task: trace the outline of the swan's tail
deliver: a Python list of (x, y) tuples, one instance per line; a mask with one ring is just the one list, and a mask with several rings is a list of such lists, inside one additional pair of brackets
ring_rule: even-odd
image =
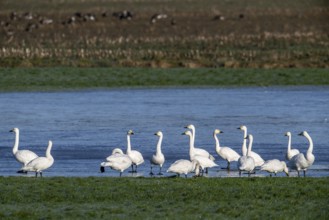
[(209, 155), (209, 159), (213, 161), (215, 161), (215, 159), (210, 153)]

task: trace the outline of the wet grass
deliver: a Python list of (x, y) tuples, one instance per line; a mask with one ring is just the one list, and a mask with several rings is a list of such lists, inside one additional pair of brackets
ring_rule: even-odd
[(0, 91), (52, 91), (82, 89), (113, 88), (128, 87), (166, 87), (189, 86), (265, 86), (288, 85), (329, 85), (329, 73), (327, 69), (272, 69), (268, 70), (260, 69), (217, 69), (209, 68), (189, 69), (185, 68), (163, 69), (137, 68), (2, 68), (0, 71)]
[(183, 218), (194, 219), (214, 218), (225, 219), (241, 218), (248, 219), (329, 219), (329, 178), (199, 178), (195, 179), (173, 178), (70, 178), (59, 177), (38, 179), (32, 178), (0, 177), (0, 218), (5, 219), (75, 219), (128, 218), (146, 219), (162, 218), (179, 219)]

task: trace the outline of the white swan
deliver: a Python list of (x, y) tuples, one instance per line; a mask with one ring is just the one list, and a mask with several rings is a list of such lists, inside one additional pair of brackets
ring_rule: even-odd
[(285, 136), (288, 136), (288, 144), (286, 156), (286, 159), (289, 160), (294, 156), (300, 153), (298, 149), (291, 149), (291, 136), (292, 138), (291, 132), (286, 132)]
[(232, 149), (228, 147), (221, 147), (218, 139), (217, 134), (223, 133), (224, 132), (218, 129), (215, 129), (213, 135), (216, 143), (215, 147), (217, 154), (225, 160), (227, 161), (227, 168), (229, 171), (230, 167), (230, 162), (235, 161), (239, 161), (237, 160), (241, 157), (240, 156), (237, 152)]
[[(19, 142), (19, 130), (18, 128), (14, 128), (9, 132), (14, 132), (15, 134), (15, 142), (12, 150), (13, 154), (14, 155), (16, 160), (23, 165), (23, 167), (27, 165), (30, 161), (38, 157), (38, 155), (33, 152), (29, 150), (18, 150)], [(23, 170), (19, 171), (17, 172), (23, 172), (21, 171)]]
[(270, 173), (270, 175), (271, 177), (273, 172), (275, 175), (275, 177), (278, 172), (285, 172), (288, 177), (289, 175), (289, 174), (287, 166), (285, 162), (275, 159), (271, 159), (273, 160), (268, 160), (261, 166), (261, 170), (266, 171)]
[(167, 172), (176, 173), (179, 177), (182, 174), (184, 174), (187, 179), (187, 174), (195, 170), (197, 162), (196, 161), (192, 161), (192, 162), (188, 160), (182, 159), (176, 161), (172, 164), (171, 164), (167, 171)]
[(128, 155), (117, 153), (115, 153), (105, 159), (107, 160), (106, 162), (102, 162), (100, 166), (101, 166), (100, 169), (101, 172), (105, 172), (105, 167), (109, 167), (120, 172), (120, 177), (121, 177), (123, 172), (132, 165), (132, 161)]
[(152, 169), (153, 167), (153, 165), (159, 165), (160, 167), (160, 169), (158, 175), (163, 175), (161, 171), (163, 165), (165, 161), (165, 158), (161, 150), (161, 146), (163, 138), (163, 133), (160, 131), (159, 131), (154, 134), (155, 135), (159, 136), (159, 139), (157, 144), (156, 153), (152, 155), (152, 157), (150, 161), (151, 165), (151, 168), (150, 175), (153, 175)]
[[(126, 153), (130, 158), (132, 161), (132, 166), (131, 164), (132, 170), (132, 172), (137, 172), (137, 166), (143, 163), (144, 161), (142, 154), (138, 151), (134, 150), (131, 150), (130, 136), (134, 134), (132, 130), (129, 130), (127, 133), (127, 148)], [(135, 166), (135, 171), (134, 168), (134, 164)]]
[(215, 160), (213, 156), (207, 151), (203, 149), (197, 148), (194, 147), (193, 136), (192, 132), (190, 131), (186, 131), (181, 135), (185, 135), (189, 136), (190, 140), (189, 144), (190, 146), (190, 147), (189, 153), (190, 157), (191, 162), (196, 155), (206, 157), (212, 160)]
[[(243, 131), (244, 131), (244, 138), (242, 148), (242, 155), (245, 156), (246, 156), (247, 150), (246, 142), (247, 134), (247, 127), (244, 125), (243, 125), (238, 128), (239, 129)], [(261, 166), (264, 162), (264, 161), (261, 156), (253, 151), (252, 150), (249, 154), (249, 156), (253, 157), (255, 162), (255, 166), (258, 167), (256, 166)]]
[(114, 148), (112, 151), (112, 155), (117, 154), (121, 154), (122, 155), (125, 153), (119, 148)]
[(244, 155), (239, 158), (238, 163), (239, 176), (241, 176), (241, 172), (243, 171), (247, 171), (248, 172), (248, 176), (250, 176), (251, 172), (254, 170), (255, 166), (255, 162), (253, 157), (249, 156), (250, 153), (252, 148), (253, 137), (250, 133), (246, 138), (247, 139), (249, 139), (249, 143), (246, 156)]
[[(193, 162), (194, 161), (198, 162), (196, 164), (196, 176), (199, 176), (199, 171), (201, 169), (198, 169), (199, 167), (203, 170), (214, 167), (218, 166), (215, 162), (210, 159), (206, 157), (200, 156), (194, 156)], [(203, 173), (202, 174), (203, 176)]]
[[(193, 150), (197, 156), (198, 155), (199, 155), (207, 157), (212, 160), (214, 161), (215, 159), (210, 153), (203, 149), (195, 147), (195, 135), (196, 131), (195, 130), (195, 126), (192, 124), (185, 126), (185, 128), (191, 129), (192, 133), (192, 143), (194, 150)], [(193, 159), (191, 158), (190, 158), (191, 160)]]
[(28, 171), (35, 172), (37, 178), (39, 172), (40, 177), (42, 177), (42, 171), (52, 166), (54, 162), (54, 159), (51, 154), (52, 145), (52, 141), (49, 140), (48, 145), (46, 152), (46, 157), (38, 157), (29, 162), (27, 165), (22, 168), (24, 171)]
[(312, 152), (313, 152), (313, 142), (309, 134), (305, 131), (303, 131), (298, 135), (306, 137), (309, 142), (309, 147), (306, 154), (306, 159), (304, 155), (305, 154), (300, 153), (296, 155), (289, 161), (288, 166), (291, 170), (295, 170), (298, 172), (298, 176), (300, 176), (300, 171), (303, 170), (304, 176), (305, 178), (307, 169), (314, 163), (315, 157)]

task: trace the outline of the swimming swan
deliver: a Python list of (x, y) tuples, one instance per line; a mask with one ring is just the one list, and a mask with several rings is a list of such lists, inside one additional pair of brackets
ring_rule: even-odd
[[(14, 155), (16, 160), (23, 165), (23, 167), (27, 165), (30, 161), (38, 157), (38, 155), (33, 152), (29, 150), (18, 150), (19, 140), (19, 130), (18, 128), (14, 128), (9, 132), (14, 132), (15, 134), (15, 142), (12, 150), (13, 154)], [(21, 170), (20, 170), (19, 173), (23, 171)]]
[[(244, 125), (243, 125), (238, 128), (239, 129), (243, 131), (244, 131), (244, 138), (242, 148), (242, 155), (245, 156), (246, 156), (247, 150), (246, 140), (247, 136), (247, 127)], [(261, 166), (264, 162), (264, 161), (261, 156), (253, 151), (250, 151), (249, 156), (253, 157), (255, 162), (255, 166), (258, 167), (256, 166)]]
[[(132, 166), (131, 164), (132, 170), (132, 172), (137, 172), (137, 166), (143, 163), (144, 161), (142, 154), (138, 151), (134, 150), (131, 150), (131, 147), (130, 136), (134, 134), (132, 130), (129, 130), (127, 133), (127, 148), (126, 153), (130, 158), (132, 161)], [(135, 171), (134, 168), (134, 164), (135, 166)]]
[(280, 172), (285, 172), (288, 177), (289, 175), (289, 174), (287, 166), (285, 162), (275, 159), (271, 159), (273, 160), (268, 160), (261, 166), (261, 170), (269, 172), (271, 177), (272, 177), (272, 173), (274, 173), (275, 177), (277, 173)]
[(251, 172), (254, 170), (255, 166), (255, 162), (253, 157), (249, 156), (250, 153), (252, 148), (253, 137), (250, 133), (246, 138), (247, 139), (249, 139), (249, 143), (247, 151), (247, 154), (240, 157), (238, 161), (238, 167), (237, 165), (239, 172), (239, 176), (241, 176), (241, 172), (243, 171), (247, 171), (248, 172), (248, 176), (250, 176)]
[(40, 177), (42, 177), (42, 171), (52, 166), (54, 162), (54, 159), (51, 154), (52, 145), (52, 141), (50, 140), (49, 139), (48, 146), (46, 152), (46, 157), (38, 157), (29, 162), (26, 166), (22, 167), (24, 171), (28, 171), (35, 172), (37, 178), (39, 172)]
[(294, 156), (300, 153), (298, 149), (291, 149), (291, 136), (292, 138), (291, 132), (286, 132), (285, 136), (288, 136), (288, 144), (286, 156), (286, 159), (289, 160)]
[(187, 178), (187, 174), (195, 170), (197, 162), (196, 161), (192, 161), (192, 162), (188, 160), (182, 159), (176, 161), (172, 164), (171, 164), (167, 171), (167, 172), (176, 173), (179, 177), (182, 174), (186, 175), (185, 176), (185, 178)]
[(313, 142), (309, 134), (305, 131), (303, 131), (298, 135), (306, 137), (309, 142), (309, 147), (306, 154), (306, 159), (304, 155), (305, 154), (300, 153), (294, 156), (288, 163), (288, 167), (292, 170), (297, 170), (298, 174), (299, 177), (300, 175), (300, 171), (303, 170), (304, 176), (305, 178), (307, 169), (314, 163), (315, 157), (312, 152), (313, 152)]
[[(198, 155), (204, 156), (209, 158), (210, 159), (214, 161), (215, 159), (214, 157), (205, 150), (200, 148), (196, 148), (195, 145), (195, 135), (196, 131), (195, 130), (195, 126), (192, 124), (185, 126), (185, 128), (191, 129), (192, 135), (192, 143), (194, 150), (195, 154)], [(190, 158), (191, 160), (193, 159), (191, 158)]]
[(228, 147), (221, 147), (218, 139), (217, 134), (223, 133), (224, 132), (218, 129), (215, 129), (214, 132), (213, 136), (214, 136), (216, 144), (215, 148), (218, 155), (223, 158), (223, 159), (227, 161), (227, 168), (229, 171), (230, 167), (230, 162), (235, 161), (239, 161), (237, 160), (241, 157), (240, 156), (237, 152), (232, 149)]
[(160, 131), (159, 131), (154, 134), (155, 135), (159, 136), (159, 139), (157, 144), (156, 153), (152, 155), (152, 157), (150, 161), (151, 164), (151, 168), (150, 175), (153, 175), (152, 169), (153, 167), (153, 165), (159, 165), (160, 167), (160, 169), (158, 175), (163, 175), (161, 171), (163, 165), (165, 161), (165, 158), (162, 152), (161, 151), (161, 146), (163, 138), (163, 133)]

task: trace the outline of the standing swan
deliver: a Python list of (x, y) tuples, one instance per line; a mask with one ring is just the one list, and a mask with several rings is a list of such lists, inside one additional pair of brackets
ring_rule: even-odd
[(291, 149), (291, 132), (286, 132), (285, 136), (288, 136), (288, 144), (286, 156), (286, 159), (289, 160), (294, 156), (300, 153), (298, 149)]
[(255, 162), (253, 157), (249, 156), (250, 153), (252, 148), (253, 137), (250, 133), (246, 138), (247, 139), (249, 139), (249, 143), (246, 156), (244, 155), (239, 158), (238, 163), (239, 176), (241, 176), (241, 172), (243, 171), (247, 171), (248, 172), (248, 176), (250, 176), (251, 172), (254, 170), (255, 166)]
[[(247, 150), (246, 142), (247, 134), (247, 127), (243, 125), (238, 128), (239, 129), (243, 131), (244, 131), (244, 138), (242, 148), (242, 155), (245, 156), (246, 156)], [(255, 162), (255, 166), (258, 167), (256, 166), (261, 166), (264, 162), (264, 161), (261, 156), (253, 151), (250, 151), (249, 156), (253, 157), (253, 158)]]
[[(130, 136), (134, 134), (132, 130), (129, 130), (127, 133), (127, 148), (126, 153), (130, 158), (132, 161), (132, 166), (131, 164), (132, 170), (132, 172), (137, 172), (137, 166), (143, 163), (144, 161), (142, 154), (138, 151), (134, 150), (131, 150)], [(135, 171), (134, 168), (134, 164), (135, 166)]]
[(48, 145), (46, 152), (46, 157), (38, 157), (31, 161), (25, 166), (23, 168), (24, 171), (31, 171), (35, 172), (37, 178), (39, 172), (40, 177), (42, 177), (42, 171), (52, 166), (54, 162), (54, 159), (51, 154), (52, 145), (52, 141), (49, 140)]
[(261, 170), (262, 170), (266, 171), (270, 173), (270, 177), (272, 177), (272, 173), (276, 174), (275, 175), (275, 177), (278, 172), (285, 172), (288, 177), (289, 175), (289, 174), (287, 166), (285, 162), (284, 161), (280, 161), (276, 159), (272, 159), (274, 160), (268, 160), (261, 166)]
[(171, 164), (167, 171), (168, 172), (176, 173), (179, 177), (182, 174), (186, 175), (185, 176), (185, 178), (187, 178), (187, 174), (195, 170), (197, 162), (196, 161), (192, 161), (192, 162), (188, 160), (182, 159), (176, 161), (172, 164)]
[[(15, 158), (19, 163), (23, 164), (23, 167), (27, 165), (30, 161), (38, 157), (38, 155), (33, 152), (29, 150), (18, 150), (19, 140), (19, 130), (18, 128), (14, 128), (9, 132), (14, 132), (15, 134), (15, 142), (12, 151)], [(19, 173), (23, 172), (23, 170), (19, 170), (21, 171), (16, 171)]]
[(299, 135), (307, 138), (309, 142), (309, 147), (306, 154), (306, 159), (304, 155), (305, 154), (300, 153), (296, 155), (289, 161), (288, 165), (290, 169), (297, 170), (298, 174), (299, 177), (300, 175), (300, 170), (303, 170), (304, 176), (305, 178), (307, 169), (314, 163), (315, 157), (312, 152), (313, 152), (313, 142), (311, 138), (307, 132), (305, 131), (304, 131), (299, 134)]
[(159, 165), (160, 167), (160, 169), (158, 175), (163, 175), (161, 171), (163, 165), (165, 161), (165, 158), (162, 152), (161, 151), (161, 146), (163, 137), (163, 133), (160, 131), (159, 131), (154, 134), (155, 135), (159, 136), (159, 140), (158, 141), (156, 150), (156, 154), (152, 155), (152, 157), (150, 161), (151, 163), (151, 168), (150, 175), (153, 175), (152, 169), (153, 167), (153, 165)]
[(230, 167), (230, 162), (235, 161), (239, 161), (237, 160), (241, 157), (240, 156), (237, 152), (232, 149), (228, 147), (220, 147), (219, 138), (218, 140), (217, 134), (223, 133), (224, 132), (218, 129), (215, 129), (214, 132), (213, 136), (214, 136), (216, 144), (215, 148), (218, 155), (223, 158), (223, 159), (227, 161), (227, 168), (229, 171)]
[[(214, 157), (205, 150), (200, 148), (196, 148), (195, 145), (195, 126), (192, 124), (189, 125), (184, 127), (190, 129), (191, 129), (192, 133), (191, 131), (192, 137), (192, 143), (194, 150), (195, 154), (198, 155), (204, 156), (209, 158), (210, 159), (214, 161), (215, 159)], [(190, 158), (191, 160), (193, 159), (191, 158)]]
[(122, 174), (124, 171), (125, 170), (131, 166), (132, 166), (132, 162), (129, 156), (124, 154), (121, 149), (117, 148), (116, 148), (112, 151), (112, 155), (111, 155), (105, 159), (108, 161), (101, 163), (100, 170), (102, 173), (105, 172), (105, 167), (109, 167), (120, 172), (120, 176), (121, 178)]

